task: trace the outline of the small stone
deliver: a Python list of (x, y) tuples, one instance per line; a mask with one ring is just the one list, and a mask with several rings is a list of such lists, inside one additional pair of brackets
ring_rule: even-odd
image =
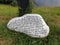
[(8, 28), (15, 31), (24, 33), (32, 37), (39, 38), (43, 38), (47, 36), (48, 36), (49, 32), (49, 26), (47, 25), (42, 17), (43, 16), (41, 16), (38, 14), (25, 14), (24, 16), (20, 17), (16, 17), (10, 20), (7, 25)]

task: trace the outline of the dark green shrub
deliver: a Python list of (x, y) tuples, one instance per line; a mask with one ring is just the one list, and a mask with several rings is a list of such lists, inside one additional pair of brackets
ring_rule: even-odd
[(13, 6), (17, 6), (17, 1), (15, 0), (13, 0), (11, 4)]
[(0, 0), (0, 4), (9, 4), (13, 6), (16, 6), (17, 5), (17, 1), (15, 0)]

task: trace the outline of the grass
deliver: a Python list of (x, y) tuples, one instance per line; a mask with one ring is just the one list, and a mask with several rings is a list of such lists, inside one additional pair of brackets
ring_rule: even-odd
[(32, 12), (32, 13), (36, 13), (41, 14), (41, 15), (45, 20), (47, 24), (48, 24), (50, 28), (50, 32), (48, 37), (40, 39), (39, 37), (39, 39), (30, 37), (24, 34), (17, 32), (9, 30), (6, 26), (8, 22), (11, 18), (16, 17), (18, 15), (18, 11), (17, 7), (14, 7), (6, 5), (0, 5), (0, 45), (60, 45), (60, 7), (46, 7), (34, 8)]

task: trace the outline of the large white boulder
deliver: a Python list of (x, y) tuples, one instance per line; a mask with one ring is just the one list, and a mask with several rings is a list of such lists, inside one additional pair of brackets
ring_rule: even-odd
[(48, 36), (49, 32), (49, 27), (48, 26), (43, 19), (41, 15), (37, 14), (25, 14), (24, 16), (20, 17), (16, 17), (10, 20), (7, 25), (8, 28), (15, 31), (24, 33), (32, 37), (38, 38), (42, 38)]

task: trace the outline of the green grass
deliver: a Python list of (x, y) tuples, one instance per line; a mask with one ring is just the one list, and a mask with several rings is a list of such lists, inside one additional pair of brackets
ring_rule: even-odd
[(41, 14), (41, 15), (45, 20), (47, 24), (48, 24), (50, 28), (50, 32), (48, 37), (40, 39), (41, 38), (36, 39), (38, 38), (33, 38), (21, 33), (9, 30), (6, 26), (9, 20), (12, 19), (12, 18), (17, 16), (18, 15), (18, 11), (17, 7), (14, 7), (6, 5), (0, 5), (0, 45), (60, 45), (60, 7), (46, 7), (34, 8), (32, 12), (32, 13), (36, 13)]

